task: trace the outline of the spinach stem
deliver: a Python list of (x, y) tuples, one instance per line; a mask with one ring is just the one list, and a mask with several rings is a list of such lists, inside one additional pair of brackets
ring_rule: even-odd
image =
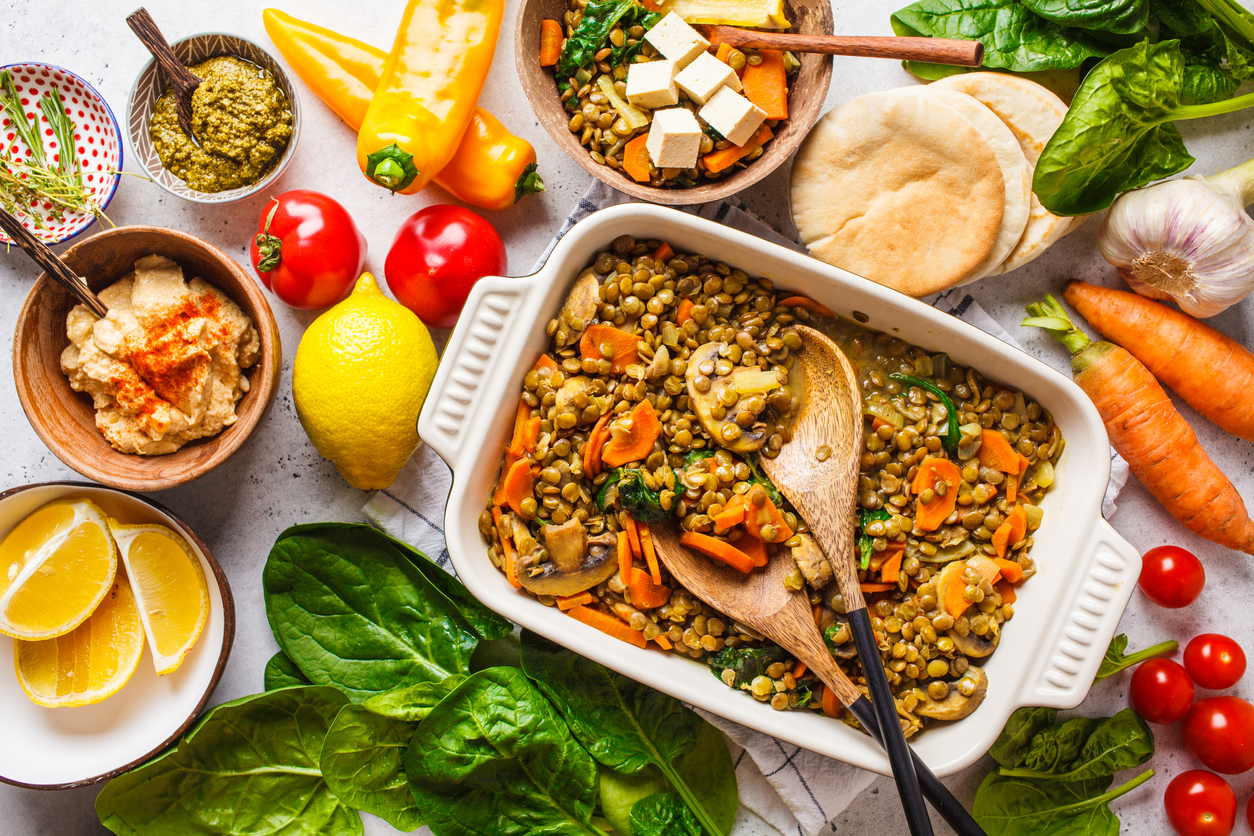
[(1119, 659), (1117, 667), (1105, 676), (1100, 676), (1095, 682), (1108, 677), (1148, 659), (1171, 653), (1180, 646), (1176, 640), (1168, 640), (1125, 656)]
[(1254, 21), (1249, 17), (1249, 13), (1232, 0), (1199, 0), (1199, 4), (1212, 15), (1239, 32), (1248, 40), (1254, 41)]
[(1080, 811), (1109, 803), (1143, 784), (1155, 775), (1155, 769), (1149, 769), (1122, 785), (1110, 790), (1099, 796), (1052, 809), (1050, 812), (1056, 816), (1059, 814), (1074, 811)]
[(1254, 92), (1245, 95), (1224, 101), (1193, 105), (1183, 106), (1173, 110), (1163, 117), (1157, 120), (1157, 124), (1175, 121), (1201, 118), (1234, 112), (1254, 105)]
[(710, 816), (701, 803), (692, 792), (686, 783), (669, 762), (660, 755), (654, 762), (661, 770), (672, 786), (680, 795), (686, 804), (696, 816), (705, 831), (712, 836), (726, 836), (714, 824)]

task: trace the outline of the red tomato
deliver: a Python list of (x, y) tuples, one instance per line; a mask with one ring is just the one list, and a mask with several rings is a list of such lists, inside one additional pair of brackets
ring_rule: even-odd
[(1205, 573), (1201, 563), (1191, 552), (1176, 546), (1159, 546), (1145, 553), (1138, 584), (1143, 592), (1158, 605), (1170, 608), (1181, 608), (1193, 602), (1201, 594), (1205, 581)]
[(1206, 689), (1219, 690), (1230, 688), (1240, 680), (1246, 669), (1246, 658), (1240, 646), (1232, 639), (1219, 634), (1202, 634), (1191, 640), (1186, 647), (1183, 658), (1186, 669), (1196, 684)]
[(1228, 836), (1234, 828), (1237, 806), (1235, 794), (1227, 782), (1219, 776), (1204, 770), (1190, 770), (1179, 775), (1171, 781), (1165, 792), (1164, 800), (1168, 819), (1174, 831), (1181, 836)]
[(1246, 812), (1247, 822), (1252, 830), (1254, 830), (1254, 797), (1253, 795), (1247, 805), (1247, 810)]
[(487, 221), (467, 209), (450, 205), (433, 205), (415, 213), (399, 229), (385, 262), (384, 271), (387, 285), (397, 299), (429, 326), (448, 328), (454, 326), (473, 285), (486, 275), (504, 275), (507, 267), (506, 251), (500, 235)]
[(1130, 699), (1133, 709), (1149, 723), (1170, 724), (1182, 719), (1189, 711), (1194, 699), (1194, 685), (1185, 668), (1178, 663), (1167, 659), (1151, 659), (1139, 665), (1131, 677), (1130, 686)]
[(291, 307), (306, 310), (326, 308), (346, 298), (360, 274), (368, 252), (366, 240), (344, 207), (328, 196), (315, 191), (297, 190), (284, 193), (271, 200), (263, 211), (250, 249), (252, 264), (266, 287)]
[(1254, 706), (1243, 699), (1232, 696), (1216, 696), (1197, 701), (1184, 718), (1183, 734), (1186, 747), (1208, 768), (1223, 774), (1236, 774), (1243, 773), (1254, 767)]

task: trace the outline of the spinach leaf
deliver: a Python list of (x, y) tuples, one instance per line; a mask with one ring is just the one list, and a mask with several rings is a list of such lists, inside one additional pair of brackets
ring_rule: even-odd
[(604, 766), (599, 766), (599, 799), (601, 812), (618, 836), (637, 836), (630, 820), (631, 811), (637, 802), (645, 798), (670, 791), (669, 783), (659, 770), (650, 764), (634, 774), (624, 774)]
[(1041, 730), (1033, 739), (1023, 754), (1023, 770), (1015, 771), (1031, 773), (1035, 777), (1053, 772), (1064, 772), (1070, 764), (1076, 760), (1089, 736), (1100, 723), (1097, 718), (1076, 717)]
[(762, 485), (772, 503), (778, 507), (783, 504), (783, 497), (772, 481), (761, 471), (759, 455), (755, 453), (751, 453), (744, 456), (745, 463), (750, 467), (751, 474), (748, 480), (752, 484)]
[(1167, 641), (1137, 652), (1125, 655), (1128, 639), (1125, 634), (1119, 634), (1112, 639), (1094, 681), (1099, 682), (1129, 667), (1148, 659), (1170, 653), (1178, 648), (1178, 643), (1174, 641)]
[(857, 542), (859, 553), (859, 569), (868, 570), (873, 552), (873, 537), (866, 533), (866, 526), (872, 521), (883, 521), (891, 518), (891, 514), (886, 509), (879, 509), (873, 510), (860, 508)]
[(576, 70), (593, 63), (595, 53), (600, 50), (618, 21), (636, 5), (634, 0), (606, 0), (599, 2), (588, 2), (577, 28), (564, 43), (555, 71), (559, 78), (572, 76)]
[(558, 709), (574, 735), (597, 761), (620, 772), (634, 773), (653, 763), (681, 796), (711, 836), (724, 834), (700, 799), (675, 768), (676, 759), (695, 748), (699, 731), (705, 724), (701, 718), (670, 697), (613, 672), (592, 661), (557, 646), (525, 630), (522, 641), (523, 669)]
[(621, 508), (638, 521), (650, 523), (662, 522), (671, 519), (672, 513), (661, 506), (661, 490), (652, 491), (645, 484), (640, 470), (619, 467), (613, 470), (598, 495), (598, 504), (603, 511), (607, 504), (611, 503), (616, 495)]
[(1230, 70), (1222, 67), (1217, 59), (1207, 54), (1190, 53), (1182, 44), (1182, 51), (1185, 57), (1184, 77), (1181, 88), (1181, 100), (1185, 105), (1201, 104), (1229, 99), (1241, 83)]
[(419, 723), (376, 714), (363, 705), (349, 704), (340, 710), (328, 732), (321, 752), (320, 767), (327, 785), (332, 793), (350, 807), (377, 815), (399, 830), (409, 832), (423, 825), (423, 818), (411, 793), (404, 767), (404, 753)]
[(642, 799), (633, 806), (630, 815), (630, 822), (635, 836), (702, 836), (700, 824), (678, 794), (672, 793), (663, 793)]
[[(1239, 79), (1245, 79), (1254, 74), (1254, 14), (1234, 0), (1195, 0), (1210, 15), (1213, 26), (1205, 31), (1222, 53), (1234, 75)], [(1193, 0), (1183, 0), (1187, 3)]]
[(324, 738), (336, 714), (348, 702), (343, 692), (327, 687), (295, 687), (247, 697), (214, 707), (178, 744), (147, 763), (111, 780), (96, 798), (96, 811), (103, 825), (121, 836), (185, 836), (190, 833), (243, 834), (253, 836), (362, 835), (361, 817), (330, 792), (318, 767)]
[(372, 697), (362, 705), (365, 709), (379, 716), (405, 721), (418, 722), (425, 718), (433, 708), (457, 687), (465, 681), (467, 677), (460, 675), (453, 675), (440, 682), (427, 682)]
[(508, 637), (480, 642), (471, 658), (471, 671), (476, 672), (492, 667), (503, 666), (521, 668), (521, 653), (519, 636), (511, 633)]
[(1098, 30), (1119, 34), (1139, 33), (1147, 26), (1150, 8), (1147, 0), (1023, 0), (1024, 5), (1041, 17), (1056, 24), (1090, 30)]
[(511, 668), (493, 668), (472, 675), (440, 703), (418, 726), (405, 753), (404, 767), (417, 805), (435, 836), (528, 836), (535, 833), (557, 836), (604, 836), (591, 822), (597, 787), (596, 763), (575, 740), (550, 704), (521, 671)]
[(267, 613), (276, 640), (290, 659), (314, 683), (342, 688), (354, 702), (422, 682), (440, 682), (453, 673), (468, 673), (470, 658), (479, 636), (463, 618), (458, 608), (404, 555), (366, 526), (301, 526), (284, 532), (273, 547), (262, 576)]
[(1058, 709), (1030, 706), (1017, 709), (1011, 716), (989, 752), (995, 761), (1002, 766), (1012, 768), (1023, 765), (1026, 750), (1034, 737), (1044, 729), (1052, 725), (1058, 713)]
[(264, 672), (264, 690), (269, 691), (289, 687), (309, 685), (313, 684), (283, 652), (279, 651), (267, 662)]
[[(641, 26), (646, 32), (659, 22), (664, 15), (659, 12), (654, 12), (635, 2), (631, 6), (619, 21), (619, 25), (625, 30), (633, 26)], [(612, 52), (609, 60), (610, 66), (617, 66), (631, 63), (635, 56), (640, 52), (644, 45), (644, 41), (642, 37), (634, 44), (628, 44), (626, 38), (621, 46), (610, 44)]]
[[(1055, 759), (1026, 757), (1022, 768), (999, 770), (1004, 777), (1033, 778), (1038, 780), (1070, 782), (1109, 777), (1120, 771), (1143, 764), (1151, 758), (1155, 750), (1153, 734), (1147, 724), (1130, 709), (1124, 709), (1112, 717), (1091, 722), (1081, 746), (1073, 752), (1069, 749), (1070, 739), (1058, 747), (1059, 756)], [(1077, 720), (1070, 720), (1054, 729), (1065, 729)], [(1033, 748), (1045, 735), (1048, 729), (1033, 740)]]
[(1108, 807), (1109, 803), (1139, 786), (1155, 775), (1151, 769), (1115, 789), (1107, 790), (1111, 778), (1097, 778), (1079, 782), (1047, 782), (1005, 777), (994, 771), (987, 776), (977, 791), (971, 811), (973, 817), (989, 836), (1037, 836), (1047, 833), (1051, 836), (1119, 836), (1120, 820)]
[(713, 653), (707, 653), (705, 658), (707, 664), (716, 677), (722, 679), (722, 671), (729, 669), (733, 671), (734, 677), (731, 687), (737, 689), (748, 686), (756, 676), (765, 676), (770, 665), (790, 659), (788, 652), (781, 647), (773, 644), (758, 648), (729, 648)]

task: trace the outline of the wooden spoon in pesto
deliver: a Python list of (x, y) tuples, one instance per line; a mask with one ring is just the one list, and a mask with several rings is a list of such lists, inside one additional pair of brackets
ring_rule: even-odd
[(192, 130), (192, 95), (202, 80), (187, 69), (175, 55), (146, 8), (141, 7), (126, 18), (128, 24), (153, 57), (172, 86), (175, 99), (176, 113), (180, 126), (196, 146), (201, 145)]

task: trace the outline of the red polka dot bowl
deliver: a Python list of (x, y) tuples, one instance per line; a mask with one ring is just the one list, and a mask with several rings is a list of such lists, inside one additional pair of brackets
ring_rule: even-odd
[[(83, 78), (60, 67), (38, 62), (24, 62), (0, 66), (0, 70), (9, 73), (26, 117), (40, 125), (46, 159), (50, 162), (60, 159), (58, 142), (40, 107), (40, 99), (55, 86), (74, 126), (74, 138), (82, 172), (83, 185), (89, 193), (92, 206), (102, 213), (115, 195), (123, 165), (123, 155), (120, 125), (104, 98)], [(90, 211), (58, 211), (50, 202), (33, 207), (37, 220), (25, 214), (19, 215), (23, 225), (45, 243), (58, 244), (74, 238), (93, 224), (98, 216)], [(0, 112), (0, 160), (27, 160), (33, 154), (15, 130), (8, 113)], [(0, 243), (9, 244), (8, 238), (0, 232)]]

